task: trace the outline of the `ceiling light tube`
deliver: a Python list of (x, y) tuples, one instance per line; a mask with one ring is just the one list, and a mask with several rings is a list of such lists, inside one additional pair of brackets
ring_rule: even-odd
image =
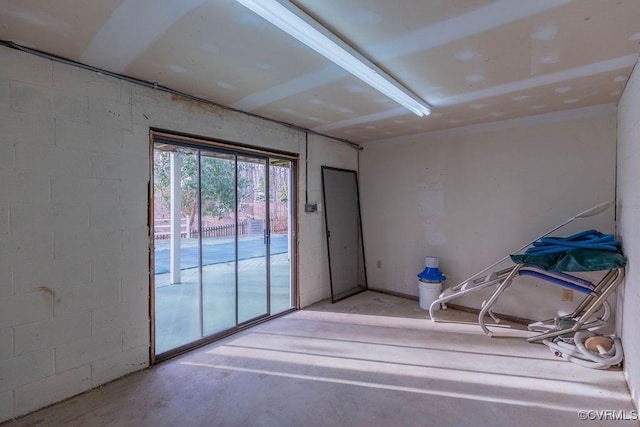
[(322, 55), (334, 63), (420, 117), (427, 116), (432, 112), (430, 106), (354, 49), (287, 0), (236, 0), (236, 1)]

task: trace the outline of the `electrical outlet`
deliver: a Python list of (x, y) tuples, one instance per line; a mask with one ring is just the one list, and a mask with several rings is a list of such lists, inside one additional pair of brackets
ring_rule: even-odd
[(572, 302), (573, 300), (573, 290), (569, 289), (562, 289), (561, 296), (561, 301), (567, 301)]
[(382, 268), (382, 264), (381, 260), (377, 260), (376, 265), (378, 269), (381, 269)]

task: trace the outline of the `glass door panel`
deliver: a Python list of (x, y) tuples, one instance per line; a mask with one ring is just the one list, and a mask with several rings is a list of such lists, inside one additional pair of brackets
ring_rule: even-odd
[(237, 168), (238, 172), (238, 211), (237, 215), (239, 232), (237, 236), (238, 258), (237, 266), (238, 274), (237, 290), (238, 294), (238, 323), (243, 323), (252, 319), (268, 314), (267, 272), (267, 252), (268, 230), (266, 226), (268, 217), (266, 191), (268, 187), (268, 178), (266, 174), (266, 159), (243, 156), (238, 158)]
[(235, 155), (209, 151), (201, 151), (201, 223), (197, 231), (201, 239), (202, 257), (203, 321), (204, 336), (212, 335), (236, 326), (236, 249), (235, 238), (236, 234)]
[(155, 355), (162, 359), (206, 338), (231, 331), (251, 321), (292, 308), (292, 263), (293, 245), (291, 208), (295, 202), (291, 182), (295, 165), (291, 161), (241, 153), (241, 151), (165, 143), (156, 141), (153, 149), (154, 275), (154, 305)]
[(201, 338), (200, 248), (199, 239), (193, 233), (194, 228), (199, 222), (199, 209), (198, 150), (164, 144), (156, 144), (154, 154), (154, 262), (156, 353), (161, 353)]
[(291, 287), (291, 235), (290, 231), (291, 225), (290, 209), (292, 196), (290, 183), (291, 175), (291, 161), (270, 158), (269, 177), (270, 247), (270, 314), (276, 314), (292, 308)]

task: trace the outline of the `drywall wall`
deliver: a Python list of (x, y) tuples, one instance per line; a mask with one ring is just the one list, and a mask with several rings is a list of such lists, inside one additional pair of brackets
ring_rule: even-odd
[[(149, 285), (147, 188), (149, 180), (149, 128), (158, 128), (301, 154), (299, 181), (305, 181), (305, 138), (302, 132), (264, 120), (191, 101), (93, 72), (0, 47), (0, 250), (0, 421), (35, 410), (149, 365)], [(300, 214), (299, 246), (300, 297), (304, 306), (330, 295), (321, 214)], [(356, 167), (358, 152), (345, 145), (313, 135), (309, 142), (310, 196), (320, 201), (320, 165)], [(304, 188), (301, 184), (298, 200), (303, 213)]]
[[(459, 130), (409, 139), (395, 143), (389, 142), (366, 145), (361, 154), (360, 171), (365, 248), (370, 286), (414, 295), (418, 294), (416, 274), (424, 269), (424, 256), (438, 256), (441, 270), (447, 275), (446, 287), (456, 284), (576, 214), (606, 200), (613, 200), (615, 193), (615, 105), (587, 111), (592, 116), (580, 118), (580, 113), (557, 117), (546, 115), (516, 126), (484, 126), (485, 131), (469, 132)], [(526, 318), (543, 319), (571, 310), (575, 303), (562, 303), (560, 287), (532, 281), (505, 292), (495, 311)], [(614, 209), (610, 209), (595, 221), (578, 224), (577, 229), (594, 226), (605, 232), (613, 232)], [(455, 300), (460, 304), (478, 308), (484, 296)], [(570, 228), (561, 233), (565, 235), (575, 229)]]
[(618, 297), (618, 309), (623, 312), (618, 314), (617, 332), (621, 334), (625, 353), (625, 371), (634, 400), (638, 405), (640, 389), (640, 326), (637, 315), (640, 304), (640, 269), (638, 264), (640, 260), (640, 191), (638, 185), (640, 181), (640, 170), (638, 166), (640, 157), (640, 67), (636, 65), (619, 102), (618, 116), (617, 183), (617, 231), (621, 238), (628, 261), (624, 283)]

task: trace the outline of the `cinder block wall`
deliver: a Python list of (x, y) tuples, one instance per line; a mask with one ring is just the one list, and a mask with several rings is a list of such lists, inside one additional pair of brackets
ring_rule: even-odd
[(618, 332), (622, 337), (625, 355), (625, 373), (636, 405), (638, 405), (640, 389), (640, 326), (637, 313), (640, 302), (640, 194), (638, 186), (640, 179), (640, 168), (638, 167), (640, 155), (640, 67), (637, 63), (620, 100), (618, 114), (618, 145), (617, 156), (618, 160), (617, 179), (617, 231), (621, 237), (628, 261), (625, 280), (618, 295), (618, 310), (622, 309), (622, 313), (618, 315)]
[[(305, 134), (281, 125), (197, 103), (111, 77), (0, 47), (0, 250), (0, 422), (34, 410), (148, 366), (149, 356), (149, 283), (147, 209), (147, 190), (149, 179), (149, 127), (155, 127), (300, 154), (300, 212), (304, 204)], [(330, 293), (321, 213), (301, 214), (299, 244), (300, 297), (303, 306), (327, 297)], [(310, 135), (310, 187), (314, 199), (320, 201), (320, 164), (356, 168), (357, 152), (346, 145)]]

